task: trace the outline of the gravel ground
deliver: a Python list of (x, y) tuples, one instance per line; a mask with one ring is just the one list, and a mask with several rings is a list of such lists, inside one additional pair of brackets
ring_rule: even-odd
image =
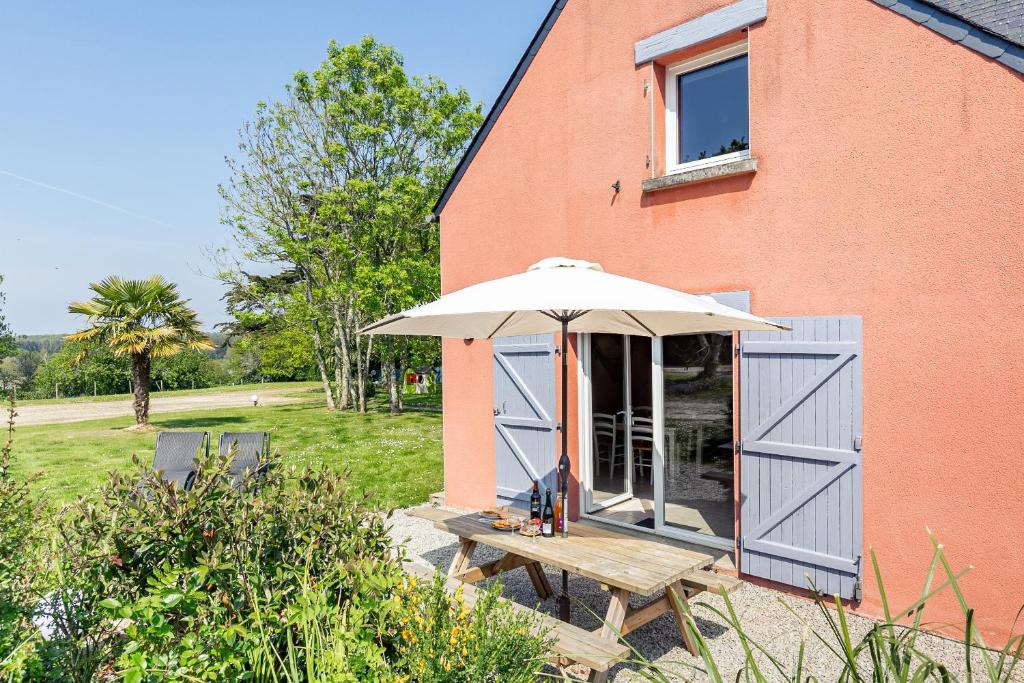
[[(180, 396), (151, 396), (150, 415), (166, 413), (251, 406), (251, 396), (256, 393), (262, 406), (298, 403), (308, 399), (294, 396), (296, 388), (278, 388), (264, 390), (230, 391)], [(113, 417), (124, 417), (133, 415), (132, 402), (129, 400), (40, 404), (18, 406), (17, 426), (78, 422)]]
[[(795, 662), (803, 631), (802, 618), (818, 633), (828, 634), (827, 623), (813, 603), (747, 583), (729, 597), (749, 637), (764, 647), (790, 669)], [(650, 662), (654, 662), (672, 680), (707, 681), (701, 660), (690, 656), (681, 645), (675, 622), (671, 614), (666, 614), (625, 637), (628, 644)], [(743, 650), (737, 637), (726, 625), (725, 621), (701, 602), (725, 611), (722, 597), (704, 593), (691, 602), (701, 632), (710, 645), (716, 662), (725, 680), (736, 680), (736, 674), (744, 665)], [(435, 529), (431, 522), (408, 516), (397, 510), (393, 518), (392, 533), (394, 540), (442, 570), (446, 570), (457, 549), (457, 537)], [(579, 576), (570, 576), (570, 592), (573, 597), (571, 623), (587, 629), (598, 629), (608, 604), (608, 594), (601, 590), (597, 582)], [(936, 636), (922, 635), (918, 638), (918, 648), (935, 660), (946, 665), (959, 680), (964, 678), (963, 644)], [(813, 675), (823, 682), (836, 680), (843, 665), (812, 634), (806, 640), (805, 675)], [(537, 596), (524, 570), (502, 574), (505, 597), (532, 607), (537, 604)], [(651, 680), (640, 675), (638, 664), (626, 662), (612, 669), (610, 680), (619, 682)], [(850, 629), (856, 638), (867, 632), (872, 621), (850, 614)], [(501, 553), (480, 545), (474, 556), (474, 564), (498, 559)], [(550, 614), (557, 614), (557, 598), (540, 602), (539, 609)], [(547, 567), (548, 578), (557, 593), (560, 585), (560, 571)], [(770, 680), (785, 680), (777, 671), (764, 670)], [(976, 657), (975, 671), (984, 671), (980, 656)], [(1024, 671), (1015, 680), (1024, 681)]]

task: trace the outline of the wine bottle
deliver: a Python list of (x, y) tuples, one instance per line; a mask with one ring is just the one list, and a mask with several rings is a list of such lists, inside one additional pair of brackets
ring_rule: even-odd
[(530, 521), (540, 520), (542, 512), (541, 507), (541, 500), (539, 492), (539, 481), (534, 480), (533, 488), (530, 500)]
[(551, 498), (551, 490), (546, 488), (546, 500), (543, 512), (542, 521), (542, 534), (546, 537), (553, 537), (554, 533), (553, 520), (554, 516)]
[(554, 508), (554, 533), (561, 533), (562, 527), (562, 499), (557, 489), (556, 490)]

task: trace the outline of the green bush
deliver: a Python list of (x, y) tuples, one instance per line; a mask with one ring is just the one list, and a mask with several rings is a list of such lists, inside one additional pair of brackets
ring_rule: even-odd
[(152, 377), (154, 386), (164, 390), (200, 389), (215, 386), (218, 382), (218, 372), (213, 360), (207, 352), (190, 349), (184, 349), (173, 355), (160, 357), (153, 360)]
[(12, 400), (8, 413), (8, 430), (6, 443), (0, 450), (0, 681), (17, 681), (35, 674), (37, 667), (35, 648), (38, 635), (32, 620), (39, 598), (43, 574), (43, 546), (45, 540), (39, 503), (30, 494), (30, 481), (17, 480), (11, 473), (13, 451), (15, 407)]
[(400, 605), (398, 658), (395, 668), (399, 681), (428, 681), (432, 683), (475, 683), (481, 681), (501, 681), (505, 683), (528, 683), (536, 679), (537, 673), (543, 666), (550, 640), (546, 635), (534, 633), (535, 619), (530, 615), (515, 611), (507, 604), (500, 601), (501, 585), (496, 583), (480, 595), (472, 607), (465, 605), (460, 587), (453, 597), (445, 590), (444, 577), (438, 574), (432, 583), (421, 587), (413, 577), (395, 594), (395, 602)]
[(127, 681), (220, 680), (256, 679), (254, 668), (259, 661), (291, 659), (304, 670), (307, 650), (295, 621), (312, 584), (339, 619), (347, 619), (347, 637), (369, 650), (383, 650), (387, 645), (392, 591), (401, 579), (401, 568), (389, 549), (385, 515), (376, 514), (363, 493), (350, 490), (345, 478), (326, 470), (296, 472), (273, 468), (262, 480), (248, 479), (242, 487), (232, 487), (225, 476), (228, 459), (211, 458), (200, 462), (193, 489), (187, 494), (164, 484), (138, 460), (132, 475), (113, 474), (96, 503), (84, 503), (67, 510), (57, 522), (59, 587), (50, 610), (57, 632), (51, 644), (56, 666), (67, 680), (87, 682), (105, 668), (117, 670)]

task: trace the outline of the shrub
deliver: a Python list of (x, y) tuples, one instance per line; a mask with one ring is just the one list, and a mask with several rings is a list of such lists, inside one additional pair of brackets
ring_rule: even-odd
[(307, 650), (298, 622), (309, 602), (308, 587), (315, 586), (323, 606), (346, 623), (346, 637), (370, 650), (386, 647), (392, 589), (399, 584), (401, 568), (389, 549), (385, 515), (376, 514), (363, 493), (351, 491), (345, 478), (326, 470), (304, 471), (273, 469), (259, 481), (248, 477), (241, 487), (232, 487), (225, 473), (230, 457), (201, 460), (192, 490), (186, 494), (165, 484), (137, 460), (134, 475), (113, 474), (96, 503), (84, 503), (67, 510), (58, 521), (59, 590), (50, 610), (57, 629), (54, 644), (59, 666), (67, 679), (86, 682), (107, 666), (116, 669), (127, 681), (252, 679), (254, 662), (292, 660), (304, 670)]
[(433, 683), (476, 683), (480, 681), (501, 681), (505, 683), (528, 683), (536, 678), (536, 672), (542, 667), (550, 641), (545, 634), (533, 633), (534, 617), (514, 610), (500, 600), (501, 586), (497, 583), (481, 594), (471, 608), (464, 603), (461, 586), (453, 597), (446, 592), (443, 577), (438, 574), (432, 583), (420, 587), (412, 576), (396, 594), (395, 601), (402, 606), (399, 621), (399, 656), (395, 669), (403, 681), (429, 681)]
[(11, 471), (13, 455), (15, 406), (12, 398), (8, 413), (6, 444), (0, 450), (0, 680), (20, 680), (31, 672), (37, 665), (34, 646), (37, 633), (32, 621), (38, 601), (43, 567), (42, 552), (44, 539), (39, 505), (30, 492), (31, 481), (22, 481), (15, 478)]

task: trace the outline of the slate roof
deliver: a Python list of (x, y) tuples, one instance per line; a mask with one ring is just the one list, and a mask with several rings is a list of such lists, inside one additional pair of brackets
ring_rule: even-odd
[[(877, 4), (887, 8), (940, 34), (947, 38), (1019, 72), (1024, 73), (1024, 37), (1021, 32), (1024, 21), (1024, 0), (906, 0), (872, 0)], [(947, 5), (956, 8), (956, 12), (945, 9)]]
[[(1024, 74), (1024, 0), (871, 0), (964, 46)], [(548, 13), (467, 149), (433, 208), (433, 216), (437, 218), (511, 97), (565, 6), (568, 0), (553, 0)]]
[(1003, 38), (1016, 45), (1024, 47), (1024, 0), (925, 0), (930, 4), (973, 25)]

